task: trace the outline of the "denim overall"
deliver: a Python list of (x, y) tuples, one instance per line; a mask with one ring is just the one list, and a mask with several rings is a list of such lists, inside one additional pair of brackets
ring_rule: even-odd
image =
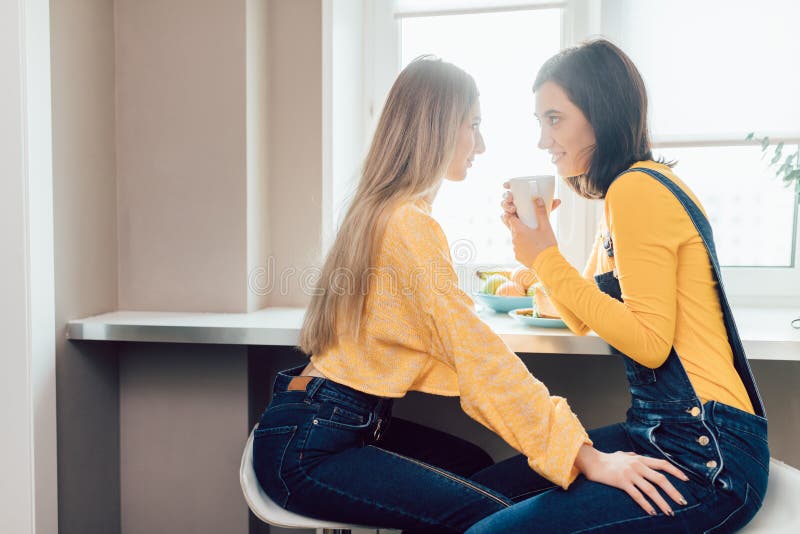
[[(723, 286), (710, 223), (700, 209), (681, 188), (662, 174), (647, 168), (635, 168), (625, 172), (641, 171), (659, 181), (676, 196), (688, 213), (707, 249), (716, 282), (725, 325), (732, 350), (734, 366), (743, 382), (755, 412), (755, 416), (715, 401), (702, 404), (695, 392), (674, 347), (663, 365), (656, 369), (650, 369), (623, 355), (632, 398), (632, 403), (627, 416), (627, 428), (633, 440), (640, 442), (644, 449), (653, 448), (677, 465), (687, 474), (721, 490), (743, 493), (740, 497), (745, 501), (751, 499), (759, 504), (766, 493), (769, 455), (766, 441), (767, 425), (764, 406), (743, 348)], [(727, 440), (731, 440), (763, 466), (764, 470), (748, 480), (740, 480), (726, 469), (726, 462), (736, 462), (736, 458), (724, 455), (720, 448), (720, 433)], [(619, 282), (613, 271), (595, 277), (598, 287), (607, 294), (622, 301)], [(613, 244), (609, 239), (606, 245), (609, 256), (614, 256)]]
[[(522, 532), (582, 533), (665, 532), (732, 532), (744, 526), (760, 508), (767, 487), (769, 456), (765, 410), (743, 349), (723, 287), (710, 224), (699, 208), (681, 188), (662, 174), (647, 168), (633, 168), (623, 172), (641, 171), (657, 180), (674, 194), (686, 210), (706, 246), (712, 267), (735, 367), (746, 389), (754, 409), (754, 415), (716, 401), (702, 402), (697, 396), (674, 347), (664, 363), (656, 369), (646, 368), (612, 347), (613, 352), (622, 355), (630, 388), (632, 401), (624, 423), (590, 431), (589, 435), (597, 449), (605, 452), (632, 451), (642, 455), (669, 460), (690, 478), (688, 484), (668, 475), (669, 479), (688, 501), (686, 506), (677, 505), (667, 498), (675, 513), (673, 518), (660, 513), (651, 517), (620, 490), (580, 478), (565, 492), (547, 485), (547, 481), (525, 474), (494, 489), (513, 498), (526, 492), (529, 498), (474, 525), (467, 534)], [(503, 478), (510, 480), (524, 471), (524, 458), (515, 457), (473, 476), (478, 482)], [(595, 276), (599, 290), (622, 302), (621, 289), (615, 271)], [(613, 241), (607, 237), (603, 244), (610, 258), (614, 256)]]

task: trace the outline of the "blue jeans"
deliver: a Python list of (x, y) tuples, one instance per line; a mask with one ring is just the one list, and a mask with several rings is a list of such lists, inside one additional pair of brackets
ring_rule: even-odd
[(254, 435), (254, 467), (261, 486), (272, 499), (288, 510), (311, 517), (370, 526), (403, 529), (409, 532), (462, 532), (479, 520), (511, 505), (510, 499), (467, 477), (491, 465), (492, 459), (477, 446), (442, 432), (391, 416), (391, 400), (366, 394), (322, 378), (313, 378), (304, 390), (288, 390), (288, 384), (303, 368), (296, 368), (277, 374), (271, 403), (262, 416)]
[[(706, 426), (713, 433), (713, 451), (703, 450), (710, 445), (699, 443), (696, 429), (688, 422), (648, 422), (629, 417), (630, 421), (588, 432), (596, 448), (604, 452), (631, 451), (658, 458), (670, 457), (691, 479), (687, 482), (665, 474), (688, 503), (685, 507), (675, 503), (661, 491), (676, 513), (674, 517), (663, 515), (650, 516), (623, 491), (579, 477), (566, 492), (527, 469), (527, 460), (519, 455), (473, 475), (475, 482), (490, 481), (497, 491), (512, 493), (529, 492), (529, 498), (478, 523), (468, 530), (468, 534), (540, 532), (547, 533), (576, 533), (705, 532), (712, 533), (733, 532), (744, 526), (760, 508), (767, 486), (769, 454), (766, 438), (766, 420), (711, 400), (703, 406)], [(713, 462), (723, 467), (717, 474), (709, 476), (707, 457), (716, 458)], [(680, 459), (668, 451), (684, 450)], [(697, 447), (685, 447), (692, 442)]]

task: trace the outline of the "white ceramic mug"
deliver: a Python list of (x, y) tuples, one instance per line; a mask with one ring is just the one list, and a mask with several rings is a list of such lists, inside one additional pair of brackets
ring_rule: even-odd
[(509, 180), (512, 195), (517, 214), (525, 224), (534, 229), (538, 227), (534, 201), (533, 199), (540, 196), (544, 201), (548, 215), (550, 214), (555, 191), (555, 177), (552, 175), (540, 175), (538, 176), (526, 176), (513, 178)]

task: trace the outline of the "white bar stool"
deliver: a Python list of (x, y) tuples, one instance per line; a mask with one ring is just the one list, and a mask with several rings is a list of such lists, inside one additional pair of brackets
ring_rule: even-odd
[[(770, 476), (768, 490), (762, 507), (751, 522), (739, 532), (746, 534), (800, 534), (800, 470), (772, 458), (769, 465)], [(376, 527), (368, 527), (313, 519), (293, 513), (280, 507), (264, 493), (255, 475), (252, 456), (253, 432), (251, 431), (243, 453), (240, 469), (240, 482), (245, 499), (251, 511), (260, 519), (268, 524), (288, 528), (308, 528), (321, 529), (324, 534), (350, 534), (351, 530), (357, 528), (379, 531)]]
[(259, 484), (254, 470), (252, 453), (254, 431), (258, 426), (257, 424), (251, 432), (244, 449), (240, 467), (240, 484), (246, 501), (251, 511), (261, 520), (271, 525), (287, 528), (311, 528), (321, 530), (325, 534), (350, 534), (352, 529), (358, 528), (378, 531), (377, 527), (370, 527), (340, 523), (315, 519), (299, 515), (282, 508), (268, 497)]
[(750, 523), (739, 532), (747, 534), (795, 534), (800, 532), (800, 470), (799, 470), (773, 458), (769, 465), (769, 482), (767, 492), (762, 507)]

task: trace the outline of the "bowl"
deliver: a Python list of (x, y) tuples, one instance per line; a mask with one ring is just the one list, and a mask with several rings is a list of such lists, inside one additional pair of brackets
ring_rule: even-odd
[(475, 293), (474, 296), (486, 306), (499, 313), (507, 313), (511, 310), (526, 307), (530, 307), (532, 304), (532, 297), (528, 296), (519, 297), (507, 296), (499, 296), (486, 293)]
[(508, 315), (520, 323), (530, 326), (549, 328), (567, 328), (567, 326), (561, 319), (537, 317), (524, 315), (520, 315), (518, 312), (524, 311), (528, 312), (532, 311), (532, 307), (526, 307), (528, 308), (515, 309), (508, 312)]

